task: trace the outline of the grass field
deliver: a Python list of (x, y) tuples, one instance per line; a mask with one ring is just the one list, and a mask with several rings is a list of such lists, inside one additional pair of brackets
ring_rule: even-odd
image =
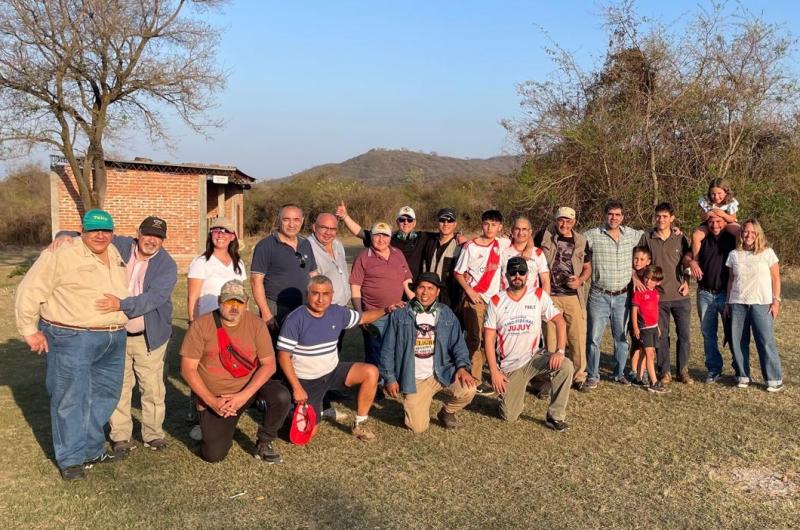
[[(496, 418), (496, 400), (478, 397), (460, 417), (466, 428), (447, 433), (434, 423), (425, 435), (414, 436), (402, 427), (402, 406), (388, 399), (372, 410), (378, 443), (367, 445), (352, 439), (347, 424), (324, 423), (317, 438), (305, 449), (278, 442), (285, 464), (266, 467), (251, 456), (256, 425), (252, 417), (243, 417), (234, 446), (224, 463), (204, 464), (184, 422), (188, 390), (179, 375), (177, 351), (186, 327), (185, 278), (180, 278), (175, 295), (175, 336), (170, 344), (166, 426), (169, 448), (157, 454), (141, 447), (137, 423), (134, 436), (140, 446), (126, 461), (90, 470), (86, 481), (64, 484), (52, 459), (48, 401), (44, 386), (44, 359), (30, 353), (14, 328), (13, 297), (20, 278), (7, 276), (30, 252), (4, 253), (0, 269), (0, 397), (0, 519), (4, 528), (168, 528), (476, 528), (796, 528), (800, 523), (800, 378), (800, 350), (795, 334), (800, 327), (800, 273), (784, 273), (784, 305), (776, 330), (785, 373), (786, 391), (772, 396), (756, 384), (745, 390), (734, 388), (729, 368), (721, 385), (672, 385), (672, 394), (658, 397), (636, 388), (622, 388), (608, 382), (608, 342), (603, 352), (603, 383), (595, 392), (571, 395), (568, 412), (571, 430), (560, 435), (542, 426), (546, 403), (529, 396), (521, 421), (506, 425)], [(697, 315), (693, 316), (691, 367), (695, 379), (705, 375)], [(349, 333), (343, 357), (356, 360), (362, 354), (360, 333)], [(335, 405), (352, 416), (352, 400)], [(754, 374), (761, 374), (754, 359)]]

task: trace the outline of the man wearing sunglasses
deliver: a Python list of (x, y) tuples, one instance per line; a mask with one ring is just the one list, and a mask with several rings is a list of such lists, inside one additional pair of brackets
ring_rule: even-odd
[(303, 225), (304, 217), (302, 209), (294, 204), (285, 204), (279, 212), (277, 230), (260, 241), (254, 249), (250, 280), (254, 299), (260, 311), (262, 320), (266, 323), (273, 337), (277, 337), (280, 326), (288, 314), (305, 303), (306, 288), (309, 278), (317, 274), (317, 265), (311, 245), (307, 239), (299, 235)]
[[(390, 244), (401, 251), (405, 257), (413, 277), (416, 278), (422, 269), (423, 256), (424, 250), (430, 239), (438, 239), (438, 234), (434, 232), (419, 231), (415, 230), (417, 223), (415, 211), (409, 206), (403, 206), (398, 213), (396, 219), (398, 230), (391, 234)], [(372, 244), (371, 231), (362, 229), (361, 225), (354, 220), (348, 215), (345, 204), (342, 200), (336, 210), (336, 216), (343, 221), (352, 234), (362, 239), (365, 247), (369, 248)]]
[(276, 361), (269, 334), (262, 321), (247, 309), (248, 298), (243, 282), (231, 279), (222, 286), (219, 297), (219, 309), (198, 317), (189, 328), (181, 347), (181, 375), (197, 397), (202, 438), (201, 455), (207, 462), (218, 462), (224, 459), (231, 448), (238, 420), (257, 398), (266, 404), (266, 412), (257, 433), (257, 444), (254, 456), (267, 464), (279, 463), (283, 461), (273, 444), (288, 412), (291, 397), (286, 388), (278, 381), (271, 379), (276, 370)]
[[(500, 396), (500, 416), (507, 421), (516, 421), (524, 408), (524, 399), (528, 383), (537, 375), (546, 374), (551, 377), (551, 391), (550, 404), (545, 419), (545, 425), (559, 433), (568, 429), (565, 417), (573, 369), (572, 361), (565, 358), (566, 326), (563, 316), (550, 297), (542, 288), (531, 288), (527, 286), (528, 267), (524, 257), (512, 257), (508, 261), (505, 273), (509, 286), (506, 290), (492, 297), (487, 311), (484, 329), (484, 343), (493, 387)], [(538, 348), (543, 319), (556, 328), (556, 349), (553, 353)]]
[(461, 301), (462, 290), (454, 275), (454, 270), (461, 252), (461, 246), (463, 242), (458, 236), (456, 213), (453, 208), (442, 208), (437, 212), (438, 230), (437, 237), (429, 237), (423, 251), (423, 260), (421, 272), (433, 272), (440, 278), (439, 301), (454, 310)]

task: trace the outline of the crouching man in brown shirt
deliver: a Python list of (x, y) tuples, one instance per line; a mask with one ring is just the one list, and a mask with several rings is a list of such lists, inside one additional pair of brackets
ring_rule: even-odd
[(263, 421), (258, 430), (255, 457), (268, 464), (279, 463), (283, 460), (273, 446), (278, 430), (286, 418), (291, 398), (290, 393), (281, 383), (270, 379), (276, 370), (276, 361), (269, 334), (261, 319), (246, 309), (248, 298), (241, 280), (231, 280), (223, 285), (219, 297), (219, 309), (198, 318), (192, 323), (181, 347), (181, 374), (197, 397), (202, 439), (201, 457), (210, 462), (220, 462), (229, 452), (240, 415), (258, 399), (264, 400), (267, 406)]

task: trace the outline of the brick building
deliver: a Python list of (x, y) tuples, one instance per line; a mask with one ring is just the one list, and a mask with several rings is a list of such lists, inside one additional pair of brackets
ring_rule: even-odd
[[(217, 165), (159, 163), (147, 159), (137, 158), (131, 161), (106, 160), (108, 182), (104, 208), (114, 217), (117, 234), (134, 236), (142, 219), (149, 215), (156, 215), (165, 219), (168, 225), (168, 237), (164, 245), (177, 262), (180, 272), (186, 272), (189, 262), (205, 249), (208, 219), (221, 215), (231, 218), (237, 227), (237, 233), (242, 234), (244, 221), (244, 190), (250, 188), (255, 179), (234, 167)], [(60, 230), (80, 230), (82, 216), (85, 210), (69, 165), (62, 157), (52, 156), (51, 161), (51, 214), (53, 235)]]

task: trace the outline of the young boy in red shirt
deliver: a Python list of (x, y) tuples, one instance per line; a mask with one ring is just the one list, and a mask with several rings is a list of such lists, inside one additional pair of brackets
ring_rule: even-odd
[(663, 272), (661, 267), (651, 265), (644, 269), (643, 279), (645, 290), (641, 291), (635, 291), (632, 298), (632, 312), (631, 319), (634, 336), (640, 344), (645, 356), (638, 355), (636, 359), (638, 366), (634, 364), (633, 368), (637, 373), (637, 378), (641, 381), (644, 375), (645, 363), (650, 382), (649, 391), (660, 394), (670, 392), (656, 377), (654, 364), (655, 356), (655, 349), (660, 333), (658, 325), (659, 315), (659, 294), (657, 287), (663, 280)]

